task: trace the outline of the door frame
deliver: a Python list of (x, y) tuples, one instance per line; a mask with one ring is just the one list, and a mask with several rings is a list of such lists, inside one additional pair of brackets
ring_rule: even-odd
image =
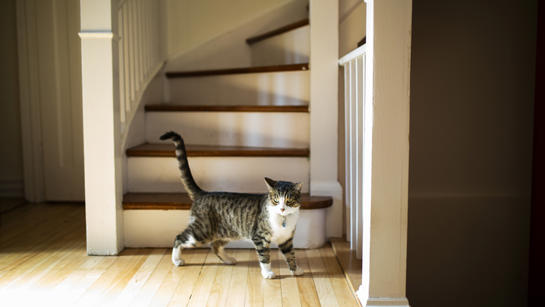
[(528, 282), (528, 298), (529, 306), (536, 306), (540, 305), (545, 297), (542, 291), (544, 283), (543, 276), (545, 273), (545, 264), (543, 261), (545, 258), (545, 225), (543, 221), (545, 217), (545, 158), (545, 115), (545, 89), (539, 85), (545, 83), (545, 37), (545, 1), (538, 1), (537, 32), (536, 55), (535, 90), (533, 151), (532, 176), (532, 196), (530, 230), (530, 240)]

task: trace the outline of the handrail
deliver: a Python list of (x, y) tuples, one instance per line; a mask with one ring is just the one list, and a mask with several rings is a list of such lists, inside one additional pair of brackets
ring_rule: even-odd
[(364, 55), (367, 50), (366, 44), (363, 45), (353, 50), (342, 57), (340, 58), (338, 62), (340, 66), (341, 66), (351, 61), (359, 56)]
[(246, 43), (250, 45), (261, 41), (277, 35), (282, 34), (289, 31), (297, 29), (304, 26), (309, 25), (309, 20), (310, 19), (306, 18), (305, 19), (286, 25), (270, 31), (257, 35), (251, 37), (247, 39), (246, 38)]

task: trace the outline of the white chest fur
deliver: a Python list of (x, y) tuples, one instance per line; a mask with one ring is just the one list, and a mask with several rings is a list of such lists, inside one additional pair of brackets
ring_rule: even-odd
[[(271, 242), (278, 244), (282, 244), (291, 237), (295, 228), (299, 213), (298, 211), (289, 215), (283, 216), (277, 213), (272, 210), (269, 210), (269, 221), (271, 226), (272, 232), (272, 237)], [(285, 228), (283, 223), (285, 217)]]

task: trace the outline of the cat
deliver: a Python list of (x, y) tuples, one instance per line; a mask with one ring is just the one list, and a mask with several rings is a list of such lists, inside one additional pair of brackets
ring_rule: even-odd
[(217, 256), (224, 264), (235, 264), (236, 260), (225, 253), (224, 246), (231, 240), (247, 239), (252, 241), (257, 251), (262, 276), (267, 279), (274, 278), (276, 274), (271, 270), (270, 257), (270, 243), (276, 243), (282, 252), (292, 275), (303, 275), (303, 271), (296, 263), (295, 254), (293, 248), (293, 239), (296, 224), (299, 214), (302, 184), (283, 181), (278, 181), (265, 177), (265, 183), (268, 189), (268, 194), (253, 194), (222, 192), (208, 192), (201, 189), (194, 180), (189, 167), (184, 142), (180, 135), (171, 131), (161, 136), (160, 140), (172, 140), (176, 146), (176, 154), (181, 174), (181, 181), (193, 202), (191, 209), (189, 224), (185, 230), (176, 236), (172, 252), (172, 261), (177, 267), (184, 264), (181, 254), (183, 248), (200, 246), (209, 243)]

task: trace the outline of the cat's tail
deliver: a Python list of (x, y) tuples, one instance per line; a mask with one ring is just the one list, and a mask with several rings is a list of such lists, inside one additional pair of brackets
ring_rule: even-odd
[(195, 195), (202, 192), (202, 190), (196, 183), (192, 175), (188, 162), (187, 158), (187, 154), (184, 142), (181, 136), (175, 132), (171, 131), (164, 134), (159, 138), (162, 140), (166, 140), (170, 139), (176, 146), (176, 157), (178, 161), (181, 174), (181, 180), (185, 188), (189, 195), (192, 200), (195, 198)]

